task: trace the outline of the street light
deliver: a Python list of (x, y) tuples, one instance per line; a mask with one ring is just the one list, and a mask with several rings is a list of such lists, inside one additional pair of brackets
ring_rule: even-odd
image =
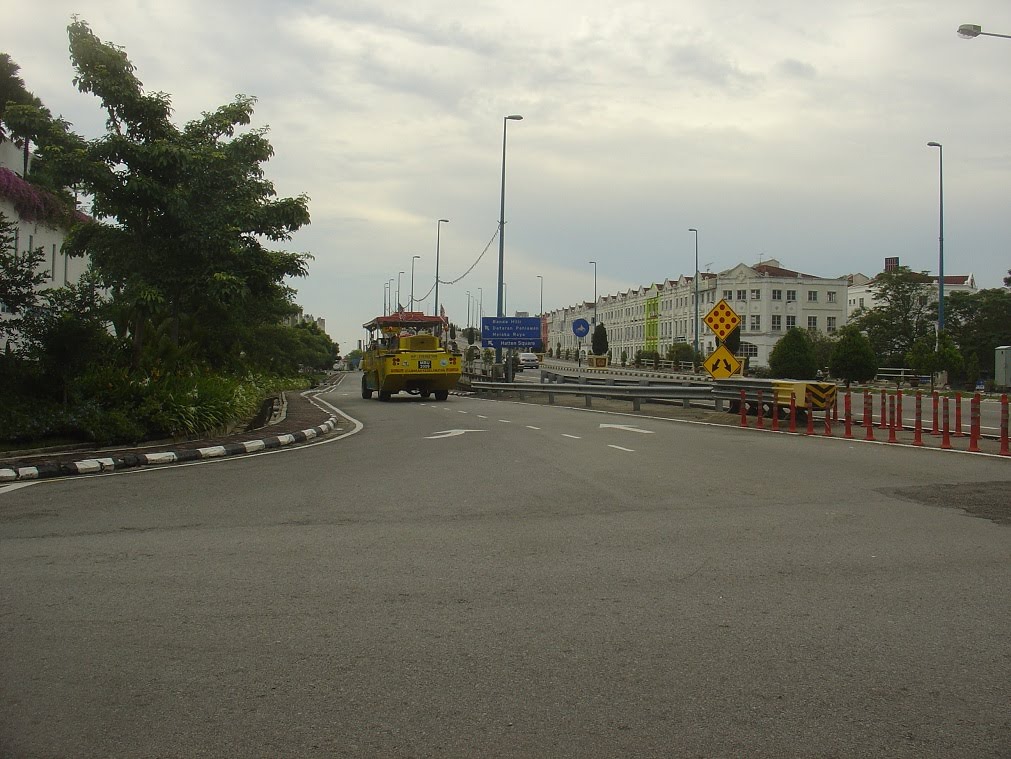
[(594, 296), (594, 302), (593, 304), (594, 308), (593, 325), (596, 326), (597, 320), (597, 261), (589, 261), (589, 263), (593, 265)]
[(411, 277), (410, 306), (409, 310), (413, 312), (414, 308), (414, 279), (415, 261), (421, 258), (420, 254), (412, 256), (411, 273)]
[(537, 277), (540, 281), (539, 286), (540, 284), (540, 307), (539, 314), (543, 315), (543, 275), (537, 275)]
[(939, 266), (938, 289), (938, 316), (937, 339), (935, 350), (939, 347), (939, 338), (944, 329), (944, 288), (943, 227), (943, 148), (940, 143), (932, 141), (926, 144), (930, 147), (936, 147), (939, 151)]
[(696, 356), (692, 358), (694, 363), (699, 353), (699, 291), (698, 242), (698, 231), (695, 227), (688, 230), (694, 233), (695, 243), (695, 274), (694, 278), (695, 290), (695, 298), (693, 328), (694, 338), (694, 349)]
[(437, 225), (437, 238), (436, 261), (436, 277), (434, 295), (435, 299), (433, 315), (439, 316), (438, 288), (439, 282), (439, 259), (441, 223), (449, 223), (449, 219), (439, 219)]
[(388, 309), (389, 291), (389, 282), (385, 280), (384, 285), (384, 292), (383, 315), (385, 316), (389, 313)]
[(399, 271), (397, 281), (397, 301), (398, 311), (402, 309), (401, 292), (401, 288), (400, 277), (406, 272), (402, 271)]
[[(504, 288), (503, 284), (504, 276), (504, 240), (505, 206), (506, 166), (506, 146), (507, 124), (509, 120), (522, 120), (522, 115), (510, 115), (503, 118), (503, 137), (500, 208), (499, 233), (498, 289), (497, 304), (497, 316), (501, 318), (504, 314), (503, 307), (503, 298)], [(496, 346), (496, 362), (501, 362), (501, 348)]]
[(970, 24), (961, 24), (957, 31), (958, 35), (964, 38), (970, 39), (979, 36), (987, 36), (1005, 38), (1011, 39), (1011, 35), (983, 32), (980, 25)]

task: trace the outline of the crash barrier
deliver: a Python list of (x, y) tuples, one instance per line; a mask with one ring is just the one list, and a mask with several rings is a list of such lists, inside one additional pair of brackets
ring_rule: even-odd
[[(788, 413), (788, 432), (796, 433), (798, 419), (806, 423), (805, 435), (815, 436), (815, 411), (822, 411), (823, 436), (835, 436), (839, 424), (836, 389), (810, 386), (831, 384), (772, 380), (724, 380), (703, 384), (652, 384), (645, 380), (634, 383), (571, 382), (560, 376), (553, 382), (530, 383), (476, 382), (470, 386), (476, 392), (516, 393), (522, 401), (526, 395), (546, 395), (550, 404), (554, 404), (556, 395), (575, 395), (584, 397), (586, 407), (592, 407), (592, 398), (624, 399), (631, 402), (634, 410), (640, 410), (642, 401), (666, 403), (680, 400), (686, 409), (696, 401), (721, 411), (725, 409), (724, 401), (733, 398), (728, 411), (740, 414), (740, 427), (749, 427), (748, 416), (755, 415), (757, 428), (780, 432), (780, 417)], [(964, 437), (961, 419), (961, 394), (941, 399), (936, 392), (931, 394), (934, 428), (940, 438), (940, 449), (953, 449), (952, 438)], [(882, 404), (885, 432), (889, 443), (900, 443), (898, 435), (907, 431), (903, 419), (903, 393), (886, 394)], [(970, 399), (970, 421), (967, 452), (980, 452), (980, 393)], [(1008, 398), (1006, 394), (1001, 396), (1001, 418), (999, 436), (999, 455), (1010, 456)], [(864, 389), (862, 423), (865, 441), (875, 441), (872, 391)], [(854, 439), (853, 426), (861, 423), (854, 415), (851, 391), (843, 392), (843, 437)], [(923, 446), (923, 392), (914, 393), (915, 408), (912, 445)], [(764, 423), (768, 414), (771, 424)]]

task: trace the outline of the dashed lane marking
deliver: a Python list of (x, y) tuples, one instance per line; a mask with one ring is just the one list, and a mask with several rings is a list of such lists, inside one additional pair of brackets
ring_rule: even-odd
[(562, 432), (562, 436), (565, 437), (572, 439), (581, 439), (581, 437), (579, 436), (563, 433)]
[(542, 428), (534, 426), (530, 425), (526, 425), (527, 428), (533, 430), (539, 430)]
[(610, 444), (608, 444), (608, 447), (627, 452), (635, 452), (634, 449), (629, 449), (621, 446)]

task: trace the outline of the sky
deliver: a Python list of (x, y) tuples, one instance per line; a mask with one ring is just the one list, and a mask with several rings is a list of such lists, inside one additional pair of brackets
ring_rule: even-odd
[(413, 263), (416, 309), (433, 313), (436, 251), (439, 259), (439, 303), (456, 324), (467, 323), (469, 295), (482, 299), (485, 316), (495, 314), (504, 116), (523, 115), (507, 126), (504, 259), (505, 312), (527, 311), (551, 310), (592, 300), (594, 292), (610, 294), (695, 272), (695, 227), (700, 270), (714, 272), (774, 258), (784, 267), (823, 277), (882, 271), (884, 257), (898, 256), (902, 265), (936, 274), (939, 265), (940, 179), (943, 170), (944, 273), (975, 275), (978, 287), (999, 287), (1011, 266), (1011, 99), (1007, 98), (1011, 38), (960, 38), (955, 31), (963, 23), (980, 24), (985, 32), (1011, 34), (1011, 4), (1004, 0), (672, 0), (665, 2), (554, 0), (273, 1), (46, 0), (25, 14), (22, 3), (0, 0), (6, 31), (0, 47), (18, 63), (27, 87), (86, 139), (103, 135), (105, 116), (98, 99), (73, 87), (66, 28), (75, 13), (102, 39), (125, 49), (147, 91), (169, 93), (179, 126), (244, 94), (258, 98), (252, 127), (268, 127), (275, 154), (264, 170), (280, 196), (309, 195), (312, 223), (276, 247), (313, 254), (308, 277), (291, 281), (303, 310), (326, 320), (326, 330), (346, 353), (365, 335), (361, 325), (385, 310), (385, 283), (409, 307)]

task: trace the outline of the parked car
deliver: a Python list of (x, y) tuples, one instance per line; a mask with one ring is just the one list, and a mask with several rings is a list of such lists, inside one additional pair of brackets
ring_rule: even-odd
[(521, 370), (528, 368), (535, 369), (539, 368), (539, 361), (538, 356), (534, 353), (524, 352), (519, 354), (519, 369)]

